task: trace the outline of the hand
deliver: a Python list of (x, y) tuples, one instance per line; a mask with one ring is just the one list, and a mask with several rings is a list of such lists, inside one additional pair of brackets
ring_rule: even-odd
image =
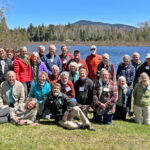
[(79, 107), (83, 106), (79, 103), (77, 103), (77, 106)]
[(22, 125), (26, 123), (28, 121), (24, 120), (21, 120), (20, 123), (20, 125)]
[(62, 119), (65, 123), (67, 120), (67, 116), (65, 115), (63, 115)]
[(106, 109), (106, 105), (102, 103), (101, 102), (101, 107), (104, 111)]
[(13, 122), (16, 124), (18, 122), (18, 118), (12, 118)]
[(33, 123), (30, 125), (35, 126), (39, 125), (39, 123)]
[(86, 111), (89, 107), (89, 105), (82, 105), (83, 107), (83, 111)]

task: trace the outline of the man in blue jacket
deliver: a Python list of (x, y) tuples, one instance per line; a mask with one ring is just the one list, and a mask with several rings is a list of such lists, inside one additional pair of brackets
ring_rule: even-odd
[(61, 60), (59, 56), (55, 54), (56, 49), (55, 45), (50, 45), (49, 48), (49, 53), (43, 57), (43, 61), (44, 61), (48, 69), (48, 74), (51, 75), (52, 73), (52, 67), (53, 65), (57, 65), (59, 68), (59, 72), (63, 71), (62, 70), (62, 65)]

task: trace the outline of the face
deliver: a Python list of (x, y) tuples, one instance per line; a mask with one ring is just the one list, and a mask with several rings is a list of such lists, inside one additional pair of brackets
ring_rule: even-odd
[(129, 65), (130, 62), (129, 58), (125, 57), (124, 57), (123, 61), (124, 61), (125, 66)]
[(44, 55), (45, 49), (42, 47), (39, 48), (39, 53), (43, 55)]
[(108, 64), (108, 58), (105, 56), (102, 57), (102, 61), (104, 64)]
[(150, 58), (147, 58), (146, 61), (147, 61), (147, 65), (150, 66)]
[(33, 56), (32, 59), (33, 63), (35, 63), (36, 65), (38, 58), (35, 56)]
[(119, 81), (119, 85), (121, 88), (124, 84), (125, 86), (125, 80), (123, 79), (119, 79), (118, 83)]
[(3, 58), (5, 56), (5, 52), (4, 49), (0, 48), (0, 58)]
[(102, 78), (103, 83), (107, 83), (108, 80), (109, 82), (109, 73), (107, 71), (103, 71), (101, 75), (101, 80)]
[(28, 104), (27, 108), (31, 110), (32, 109), (35, 107), (36, 103), (35, 101), (30, 101)]
[(139, 60), (139, 55), (135, 53), (132, 58), (133, 58), (133, 62), (137, 63)]
[(43, 74), (39, 76), (39, 82), (40, 84), (44, 84), (46, 80), (46, 76)]
[(20, 50), (20, 55), (23, 57), (25, 57), (27, 53), (27, 49), (25, 48), (23, 48), (21, 52)]
[(147, 80), (146, 76), (142, 76), (141, 81), (142, 85), (147, 85)]
[(92, 55), (95, 55), (96, 53), (96, 49), (91, 49), (90, 51)]
[(15, 73), (11, 72), (10, 72), (7, 77), (7, 79), (10, 84), (14, 84), (15, 80), (16, 80), (16, 76)]
[(70, 69), (73, 73), (74, 72), (76, 71), (76, 67), (72, 65), (71, 67), (70, 65)]
[(62, 47), (61, 51), (63, 52), (61, 53), (65, 55), (66, 54), (68, 50), (67, 47), (63, 46), (65, 47)]
[(58, 86), (56, 86), (52, 88), (52, 93), (55, 97), (59, 95), (60, 91), (60, 87)]
[(13, 53), (9, 52), (7, 54), (7, 58), (12, 59), (13, 57)]
[(79, 74), (80, 75), (80, 79), (85, 79), (86, 77), (86, 73), (84, 71), (80, 71)]
[(68, 76), (67, 75), (63, 75), (61, 78), (62, 85), (63, 84), (67, 84), (68, 80)]
[(58, 75), (59, 73), (59, 69), (57, 67), (53, 67), (52, 72), (53, 75)]
[(79, 60), (80, 58), (80, 53), (79, 52), (75, 52), (74, 55), (74, 59)]
[(50, 46), (49, 48), (49, 52), (52, 57), (55, 53), (56, 48), (54, 46)]

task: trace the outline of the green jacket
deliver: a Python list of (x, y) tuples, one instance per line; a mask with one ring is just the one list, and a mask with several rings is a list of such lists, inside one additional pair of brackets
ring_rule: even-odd
[(145, 89), (140, 83), (137, 83), (134, 89), (133, 93), (134, 101), (134, 105), (141, 107), (149, 107), (150, 105), (150, 88), (149, 90), (148, 85)]
[(51, 113), (52, 113), (52, 118), (53, 118), (57, 121), (61, 120), (63, 115), (69, 116), (68, 115), (69, 113), (75, 105), (73, 101), (66, 95), (62, 93), (61, 93), (56, 97), (55, 98), (52, 94), (52, 92), (50, 92), (48, 99), (46, 102), (45, 106), (49, 108)]

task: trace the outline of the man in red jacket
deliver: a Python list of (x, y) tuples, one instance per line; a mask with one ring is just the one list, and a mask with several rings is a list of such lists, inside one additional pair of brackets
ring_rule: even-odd
[(68, 67), (71, 62), (76, 62), (78, 64), (79, 70), (82, 68), (86, 69), (88, 75), (89, 70), (88, 72), (88, 68), (86, 62), (80, 58), (80, 50), (76, 49), (74, 52), (74, 59), (72, 59), (68, 62), (67, 67), (68, 71), (70, 69)]
[(66, 45), (62, 45), (61, 48), (62, 53), (63, 54), (59, 55), (62, 63), (62, 71), (66, 71), (67, 69), (67, 64), (69, 60), (73, 59), (73, 56), (67, 53), (68, 51), (68, 49)]
[(92, 55), (87, 56), (86, 61), (88, 68), (89, 72), (88, 77), (93, 80), (96, 79), (97, 67), (98, 65), (101, 61), (101, 56), (97, 54), (96, 55), (97, 49), (95, 45), (92, 45), (90, 50), (91, 54)]
[(20, 50), (20, 54), (19, 56), (15, 58), (14, 63), (14, 71), (16, 74), (16, 80), (20, 81), (24, 86), (25, 90), (25, 97), (27, 97), (29, 90), (30, 85), (29, 83), (31, 79), (31, 66), (30, 62), (29, 57), (27, 54), (28, 51), (26, 47), (21, 47)]

